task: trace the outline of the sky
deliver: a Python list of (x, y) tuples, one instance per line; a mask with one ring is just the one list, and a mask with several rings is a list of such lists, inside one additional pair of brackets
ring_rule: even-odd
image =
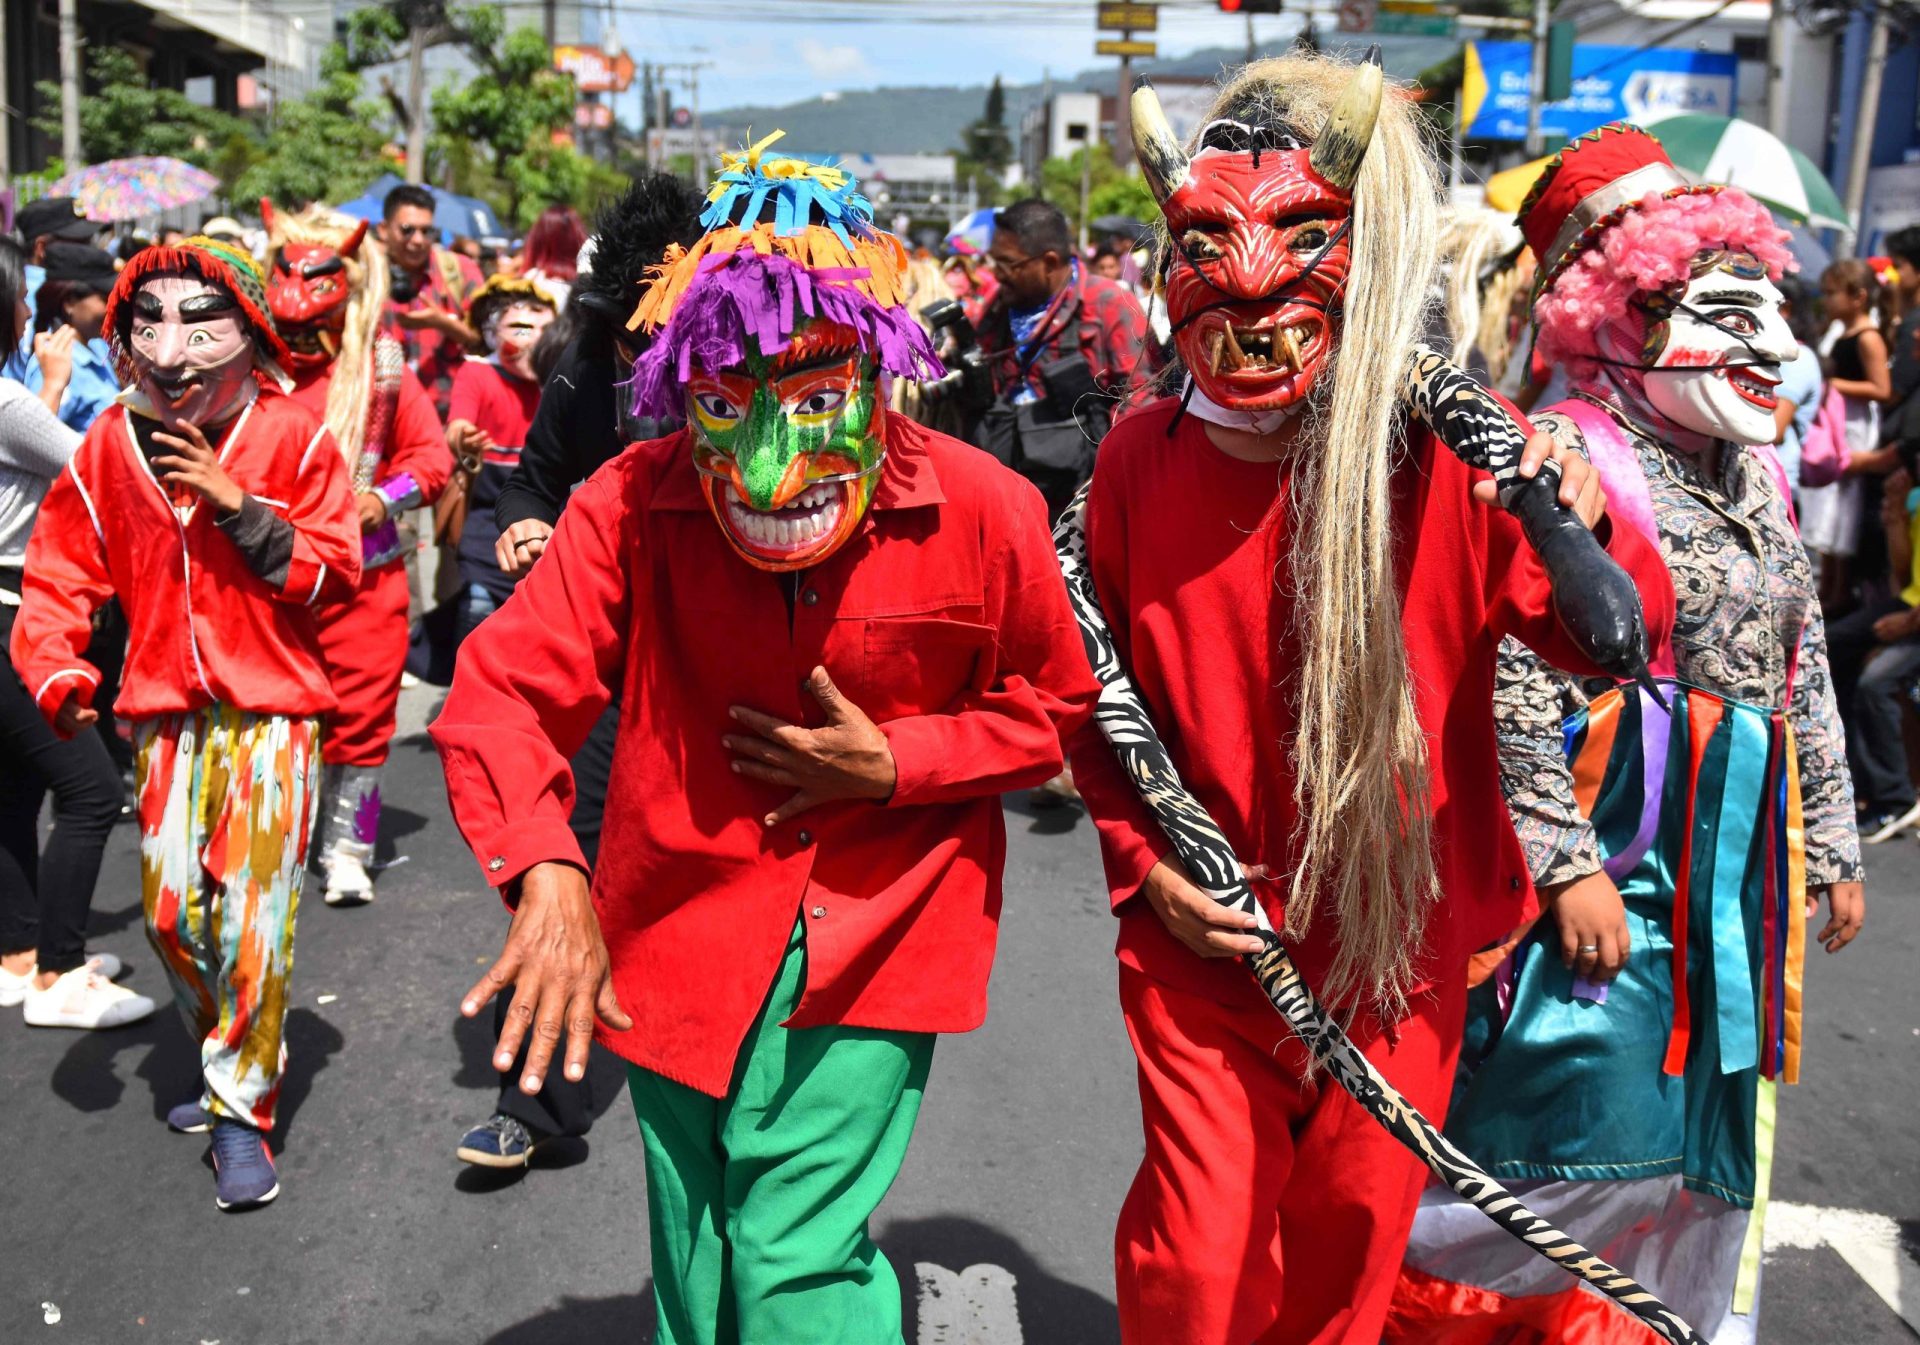
[[(997, 74), (1008, 84), (1038, 83), (1048, 72), (1067, 76), (1114, 59), (1095, 55), (1094, 0), (878, 0), (739, 0), (723, 5), (704, 0), (616, 0), (615, 26), (622, 44), (636, 61), (713, 61), (700, 75), (700, 104), (709, 109), (745, 104), (780, 105), (810, 99), (830, 91), (905, 84), (984, 85)], [(1245, 19), (1220, 13), (1210, 0), (1172, 0), (1162, 6), (1157, 38), (1161, 55), (1180, 55), (1208, 46), (1241, 46), (1245, 40)], [(1274, 40), (1293, 30), (1295, 19), (1264, 15), (1255, 20), (1260, 41)], [(886, 16), (904, 12), (935, 18), (969, 14), (964, 22), (914, 22)], [(835, 10), (851, 21), (823, 22), (814, 16)]]

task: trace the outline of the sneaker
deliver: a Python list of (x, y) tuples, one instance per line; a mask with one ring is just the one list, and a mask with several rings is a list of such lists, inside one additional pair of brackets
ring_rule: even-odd
[[(32, 989), (38, 973), (38, 967), (30, 968), (25, 974), (17, 975), (0, 966), (0, 1008), (16, 1007), (22, 1003), (28, 991)], [(120, 959), (109, 953), (92, 954), (90, 959), (97, 964), (96, 969), (101, 976), (110, 981), (118, 980), (124, 969)]]
[(552, 1136), (532, 1129), (516, 1119), (497, 1112), (488, 1121), (466, 1133), (456, 1151), (457, 1157), (468, 1163), (489, 1168), (529, 1167), (532, 1154)]
[(29, 1026), (62, 1027), (90, 1030), (116, 1027), (138, 1022), (152, 1015), (157, 1008), (153, 1000), (117, 985), (100, 973), (97, 958), (63, 975), (44, 990), (29, 988), (24, 999), (24, 1019)]
[(217, 1183), (216, 1206), (223, 1212), (269, 1204), (279, 1193), (278, 1175), (262, 1132), (238, 1122), (221, 1119), (214, 1121), (212, 1151)]
[(218, 1118), (201, 1106), (198, 1099), (190, 1102), (179, 1104), (169, 1110), (165, 1121), (171, 1130), (182, 1134), (201, 1134), (212, 1130)]
[(374, 899), (373, 881), (365, 865), (372, 859), (372, 844), (343, 839), (335, 842), (325, 858), (326, 886), (322, 897), (328, 906), (355, 906), (367, 904)]
[(1920, 800), (1898, 810), (1888, 809), (1874, 809), (1858, 823), (1860, 838), (1864, 844), (1881, 844), (1920, 823)]

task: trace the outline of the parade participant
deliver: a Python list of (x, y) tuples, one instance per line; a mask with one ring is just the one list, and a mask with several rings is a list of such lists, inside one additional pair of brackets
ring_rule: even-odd
[(456, 375), (446, 436), (456, 456), (455, 475), (435, 520), (443, 543), (451, 543), (457, 561), (460, 587), (456, 641), (460, 641), (511, 595), (516, 580), (495, 559), (500, 531), (493, 512), (501, 492), (517, 468), (541, 397), (541, 384), (532, 365), (534, 349), (558, 310), (552, 293), (538, 282), (496, 275), (476, 292), (467, 309), (467, 320), (479, 334), (489, 358), (465, 361)]
[(267, 301), (277, 328), (288, 345), (292, 397), (324, 421), (346, 465), (362, 533), (362, 570), (358, 592), (349, 600), (318, 609), (321, 652), (339, 706), (326, 720), (321, 745), (324, 775), (313, 851), (326, 878), (324, 901), (330, 905), (359, 904), (373, 899), (371, 864), (381, 816), (380, 776), (389, 752), (409, 633), (402, 515), (437, 498), (453, 467), (443, 427), (399, 344), (379, 331), (389, 294), (386, 255), (367, 235), (367, 223), (340, 221), (321, 206), (288, 216), (262, 199), (262, 217), (269, 234), (270, 262)]
[(270, 1202), (280, 1189), (266, 1141), (285, 1068), (283, 1032), (294, 931), (318, 770), (318, 719), (336, 704), (321, 663), (313, 607), (352, 595), (360, 573), (359, 532), (344, 464), (321, 422), (278, 389), (276, 368), (289, 356), (266, 311), (264, 278), (245, 252), (199, 237), (175, 248), (147, 248), (126, 265), (108, 303), (106, 326), (132, 387), (97, 421), (47, 495), (29, 544), (11, 656), (45, 716), (64, 737), (90, 727), (104, 708), (92, 704), (100, 676), (84, 659), (94, 611), (117, 595), (132, 632), (117, 714), (134, 725), (145, 925), (199, 1044), (203, 1093), (168, 1114), (174, 1129), (212, 1132), (219, 1209)]
[(69, 332), (64, 350), (67, 365), (64, 389), (47, 396), (48, 373), (37, 353), (28, 361), (21, 380), (53, 408), (65, 424), (83, 434), (111, 404), (120, 390), (108, 344), (102, 335), (106, 301), (116, 282), (115, 260), (105, 250), (78, 243), (55, 242), (45, 249), (45, 279), (37, 296), (36, 330), (52, 344)]
[[(546, 379), (519, 464), (495, 501), (496, 563), (508, 577), (523, 575), (542, 554), (563, 508), (576, 488), (629, 443), (658, 437), (680, 423), (678, 414), (665, 422), (637, 421), (622, 412), (620, 388), (648, 340), (624, 325), (639, 301), (647, 277), (672, 243), (689, 244), (700, 234), (701, 195), (675, 175), (644, 174), (599, 219), (587, 253), (591, 263), (577, 274), (567, 313), (576, 327)], [(511, 1071), (504, 1073), (491, 1117), (463, 1133), (455, 1152), (463, 1161), (489, 1167), (525, 1166), (538, 1148), (557, 1137), (586, 1135), (597, 1109), (592, 1076), (577, 1083), (550, 1071), (535, 1096), (520, 1091)], [(570, 762), (576, 793), (569, 825), (590, 868), (597, 860), (618, 720), (618, 701), (609, 705)], [(504, 1033), (511, 994), (496, 996), (494, 1034)]]
[[(532, 1032), (521, 1086), (533, 1092), (550, 1067), (580, 1078), (595, 1013), (604, 1043), (626, 1058), (645, 1151), (659, 1341), (898, 1341), (901, 1288), (867, 1225), (905, 1155), (939, 1032), (971, 1030), (982, 1020), (1000, 902), (1004, 828), (998, 795), (1059, 770), (1059, 731), (1093, 695), (1035, 490), (975, 450), (886, 412), (881, 376), (935, 377), (928, 339), (900, 304), (901, 250), (840, 170), (764, 154), (766, 142), (726, 158), (694, 247), (674, 249), (636, 314), (655, 342), (635, 367), (636, 413), (687, 415), (688, 429), (629, 449), (578, 490), (520, 591), (468, 643), (434, 738), (444, 757), (455, 816), (488, 877), (517, 907), (506, 949), (461, 1006), (469, 1016), (509, 984), (517, 997), (494, 1062), (505, 1069)], [(573, 785), (565, 761), (617, 689), (622, 713), (604, 839), (591, 883), (565, 822)]]
[(479, 268), (470, 258), (438, 245), (439, 230), (435, 224), (436, 202), (431, 189), (408, 182), (392, 188), (383, 201), (381, 240), (397, 274), (389, 288), (386, 334), (402, 344), (408, 364), (431, 395), (437, 413), (447, 420), (453, 380), (468, 351), (478, 345), (478, 334), (463, 317), (470, 295), (483, 283)]
[[(1568, 369), (1576, 395), (1537, 417), (1559, 443), (1593, 458), (1619, 531), (1646, 535), (1671, 569), (1679, 606), (1674, 633), (1653, 658), (1663, 694), (1570, 679), (1513, 644), (1503, 650), (1496, 701), (1508, 803), (1552, 918), (1520, 931), (1511, 957), (1475, 992), (1450, 1136), (1530, 1204), (1627, 1269), (1711, 1340), (1752, 1339), (1756, 1301), (1737, 1289), (1745, 1248), (1758, 1266), (1754, 1201), (1763, 1194), (1773, 1077), (1793, 1082), (1799, 1069), (1804, 921), (1814, 899), (1826, 898), (1831, 918), (1819, 936), (1834, 953), (1857, 934), (1863, 913), (1859, 843), (1812, 577), (1770, 448), (1780, 365), (1796, 351), (1774, 282), (1792, 259), (1766, 208), (1736, 189), (1688, 185), (1651, 134), (1613, 123), (1577, 140), (1551, 161), (1521, 210), (1521, 224), (1542, 265), (1535, 310), (1542, 358)], [(1641, 1331), (1483, 1232), (1472, 1213), (1439, 1194), (1422, 1204), (1389, 1338), (1406, 1341), (1641, 1341)], [(1568, 906), (1621, 908), (1625, 911), (1579, 935), (1569, 930)]]
[[(1527, 911), (1524, 859), (1501, 814), (1490, 698), (1496, 642), (1511, 632), (1573, 666), (1590, 666), (1556, 623), (1544, 571), (1511, 516), (1479, 504), (1495, 494), (1382, 391), (1404, 387), (1432, 282), (1438, 184), (1406, 95), (1382, 96), (1378, 67), (1300, 54), (1247, 66), (1215, 99), (1192, 150), (1182, 150), (1144, 90), (1133, 135), (1172, 239), (1166, 290), (1185, 390), (1124, 418), (1103, 442), (1085, 504), (1085, 561), (1120, 658), (1185, 783), (1251, 870), (1256, 896), (1305, 977), (1350, 1023), (1350, 1039), (1422, 1113), (1443, 1116), (1457, 1048), (1466, 956)], [(1345, 1091), (1313, 1073), (1302, 1045), (1234, 955), (1261, 952), (1254, 915), (1221, 904), (1195, 885), (1097, 725), (1087, 725), (1070, 742), (1077, 780), (1099, 828), (1119, 934), (1120, 1002), (1137, 1059), (1146, 1152), (1120, 1215), (1115, 1253), (1122, 1340), (1190, 1345), (1374, 1341), (1384, 1318), (1425, 1167)], [(1650, 627), (1665, 631), (1672, 600), (1651, 550), (1627, 529), (1601, 529), (1610, 550), (1639, 581)], [(1575, 455), (1560, 452), (1562, 498), (1591, 526), (1603, 518), (1599, 484)], [(1550, 446), (1536, 437), (1526, 457), (1538, 469)]]

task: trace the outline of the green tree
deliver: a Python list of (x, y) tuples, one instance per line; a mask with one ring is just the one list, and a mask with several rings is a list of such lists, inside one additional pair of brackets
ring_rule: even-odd
[(1119, 168), (1114, 161), (1111, 147), (1103, 142), (1094, 145), (1090, 151), (1083, 149), (1066, 158), (1049, 159), (1043, 166), (1037, 195), (1062, 209), (1077, 231), (1081, 225), (1081, 196), (1084, 165), (1087, 184), (1087, 220), (1113, 214), (1127, 215), (1142, 221), (1152, 221), (1159, 210), (1143, 178)]
[(320, 84), (303, 98), (281, 105), (255, 161), (238, 176), (234, 195), (248, 206), (264, 195), (290, 210), (312, 201), (344, 202), (357, 196), (389, 165), (381, 156), (387, 139), (380, 127), (381, 104), (363, 97), (363, 80), (354, 70), (346, 48), (335, 44), (323, 55)]
[[(86, 164), (134, 156), (156, 155), (180, 158), (219, 175), (244, 170), (246, 156), (235, 157), (235, 141), (246, 142), (252, 128), (245, 119), (194, 103), (178, 90), (153, 87), (137, 59), (125, 49), (103, 45), (88, 48), (87, 85), (93, 90), (80, 99), (80, 148)], [(32, 119), (35, 128), (57, 141), (61, 135), (62, 99), (58, 83), (43, 80), (35, 86), (41, 112)], [(223, 176), (222, 188), (231, 188), (231, 179)]]
[(468, 22), (467, 50), (478, 68), (478, 76), (462, 84), (444, 83), (435, 93), (430, 113), (439, 149), (455, 190), (485, 196), (507, 217), (524, 224), (550, 199), (567, 200), (586, 208), (592, 201), (575, 199), (575, 192), (590, 197), (609, 188), (612, 171), (593, 164), (568, 146), (555, 144), (555, 133), (571, 127), (578, 96), (571, 78), (552, 69), (550, 51), (538, 29), (528, 25), (506, 33), (498, 10), (485, 6), (462, 12)]
[(982, 116), (963, 129), (961, 147), (956, 158), (957, 177), (963, 187), (970, 184), (983, 204), (992, 205), (998, 202), (1005, 171), (1013, 157), (1013, 143), (1005, 124), (1005, 97), (1000, 78), (996, 75), (986, 98)]

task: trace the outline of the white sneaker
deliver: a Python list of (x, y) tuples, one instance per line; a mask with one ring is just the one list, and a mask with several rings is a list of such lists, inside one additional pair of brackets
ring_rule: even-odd
[(325, 858), (326, 886), (323, 897), (328, 906), (356, 906), (371, 902), (374, 897), (373, 881), (365, 866), (372, 860), (373, 848), (372, 844), (342, 839), (335, 842)]
[(66, 1027), (86, 1030), (116, 1027), (140, 1021), (155, 1013), (155, 1001), (117, 985), (100, 974), (97, 958), (61, 976), (45, 990), (29, 989), (25, 997), (24, 1018), (28, 1025), (47, 1027)]
[[(37, 967), (30, 968), (25, 974), (17, 975), (0, 966), (0, 1008), (10, 1008), (20, 1005), (34, 985), (38, 972)], [(93, 954), (91, 960), (97, 964), (96, 970), (109, 981), (117, 980), (124, 969), (120, 959), (109, 953)]]

